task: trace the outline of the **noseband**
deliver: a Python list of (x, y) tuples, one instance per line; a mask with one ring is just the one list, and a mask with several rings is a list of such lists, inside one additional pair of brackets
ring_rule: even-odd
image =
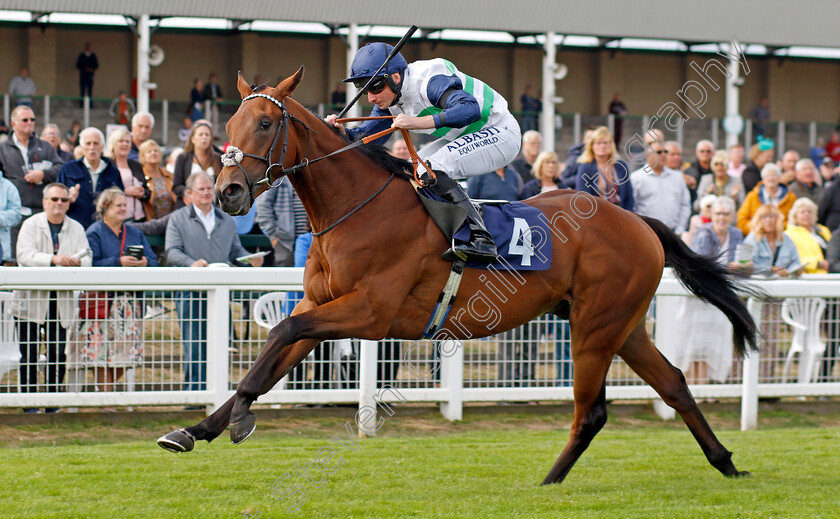
[[(255, 188), (263, 184), (269, 184), (269, 188), (277, 187), (282, 183), (286, 176), (313, 163), (321, 161), (359, 146), (365, 144), (367, 140), (361, 139), (328, 154), (311, 160), (305, 157), (309, 149), (311, 141), (311, 135), (317, 132), (308, 127), (306, 123), (289, 113), (285, 106), (285, 100), (281, 102), (269, 95), (261, 93), (254, 93), (244, 98), (242, 102), (259, 97), (265, 98), (272, 102), (280, 109), (282, 116), (273, 141), (265, 156), (261, 156), (245, 152), (230, 144), (220, 159), (224, 167), (238, 167), (243, 174), (252, 200), (254, 200)], [(299, 123), (307, 132), (307, 145), (302, 162), (285, 169), (283, 164), (288, 145), (288, 127), (290, 121)], [(313, 232), (313, 236), (321, 236), (332, 229), (355, 213), (379, 195), (390, 183), (395, 178), (395, 173), (391, 173), (387, 181), (371, 196), (331, 225), (321, 231)], [(267, 165), (263, 178), (255, 183), (251, 182), (247, 173), (241, 165), (241, 161), (246, 157), (252, 158), (263, 162)], [(281, 133), (283, 134), (283, 144), (279, 160), (275, 163), (271, 163), (271, 158), (279, 141)], [(275, 182), (271, 183), (271, 170), (275, 167), (280, 167), (280, 176)]]
[[(221, 158), (222, 166), (238, 167), (243, 174), (250, 193), (253, 199), (256, 186), (271, 183), (271, 170), (276, 167), (280, 168), (280, 177), (269, 187), (275, 187), (281, 184), (285, 176), (309, 165), (309, 160), (304, 158), (302, 162), (287, 168), (283, 166), (288, 147), (289, 122), (293, 121), (302, 125), (307, 131), (308, 142), (307, 149), (309, 145), (309, 136), (316, 132), (308, 127), (305, 123), (288, 112), (285, 106), (285, 100), (281, 102), (269, 95), (261, 93), (255, 93), (244, 98), (242, 102), (261, 97), (267, 99), (275, 104), (280, 109), (282, 116), (273, 141), (265, 155), (261, 156), (245, 152), (232, 145), (228, 146)], [(254, 158), (265, 163), (267, 167), (262, 179), (252, 184), (241, 163), (244, 157)], [(283, 139), (281, 153), (278, 161), (274, 163), (270, 162), (282, 133)]]

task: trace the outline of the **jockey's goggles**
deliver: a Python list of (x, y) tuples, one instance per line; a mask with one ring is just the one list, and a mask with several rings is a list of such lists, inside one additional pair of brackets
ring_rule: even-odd
[[(386, 76), (382, 76), (375, 79), (369, 86), (366, 90), (368, 92), (375, 95), (381, 93), (385, 88), (387, 84)], [(353, 80), (353, 84), (360, 90), (364, 88), (370, 78), (360, 78)]]

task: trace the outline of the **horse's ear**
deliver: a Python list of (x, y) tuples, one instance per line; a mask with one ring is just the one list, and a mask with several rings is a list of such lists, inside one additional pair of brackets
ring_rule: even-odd
[(238, 74), (237, 88), (242, 98), (243, 99), (253, 93), (253, 90), (248, 83), (244, 78), (240, 71)]
[(275, 89), (276, 97), (281, 98), (291, 94), (302, 80), (304, 73), (304, 66), (301, 66), (297, 72), (292, 76), (281, 81)]

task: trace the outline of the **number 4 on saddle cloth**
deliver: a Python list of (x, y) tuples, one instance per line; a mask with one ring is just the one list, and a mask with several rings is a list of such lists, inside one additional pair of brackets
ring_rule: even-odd
[[(551, 265), (552, 258), (551, 235), (546, 218), (539, 210), (520, 202), (490, 201), (482, 201), (479, 208), (483, 213), (484, 222), (497, 247), (499, 259), (495, 262), (488, 264), (468, 262), (466, 268), (486, 269), (492, 266), (497, 269), (512, 270), (547, 270)], [(470, 231), (466, 221), (465, 211), (441, 198), (426, 188), (418, 188), (417, 191), (427, 210), (450, 243), (465, 243), (469, 241)]]
[[(539, 210), (520, 202), (485, 201), (478, 209), (483, 212), (484, 224), (495, 242), (499, 256), (495, 262), (489, 264), (457, 261), (452, 264), (449, 278), (439, 297), (423, 333), (423, 338), (435, 338), (452, 306), (459, 287), (464, 268), (487, 269), (492, 267), (496, 270), (514, 271), (527, 270), (546, 270), (551, 266), (552, 256), (551, 238), (547, 220)], [(466, 217), (466, 210), (443, 200), (428, 188), (419, 187), (415, 183), (415, 188), (426, 209), (453, 247), (458, 243), (468, 243), (471, 233)]]

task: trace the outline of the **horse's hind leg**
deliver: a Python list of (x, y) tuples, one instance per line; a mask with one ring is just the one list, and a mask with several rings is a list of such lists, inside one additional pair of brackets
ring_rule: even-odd
[(585, 376), (575, 362), (575, 410), (574, 421), (570, 440), (542, 483), (543, 485), (562, 482), (576, 462), (589, 445), (591, 441), (607, 421), (607, 414), (604, 379), (602, 376), (600, 391), (592, 384), (586, 383), (587, 388), (582, 388), (579, 395), (578, 387), (585, 384), (577, 382)]
[[(617, 332), (613, 323), (599, 328), (594, 319), (588, 322), (581, 318), (578, 322), (587, 324), (572, 328), (572, 344), (574, 363), (574, 388), (575, 410), (570, 439), (565, 448), (541, 484), (561, 483), (565, 477), (596, 435), (606, 423), (607, 417), (605, 394), (605, 378), (613, 357), (609, 347), (617, 348), (615, 336)], [(600, 346), (606, 344), (606, 349)]]
[(726, 476), (740, 476), (749, 474), (737, 470), (731, 460), (731, 454), (718, 440), (705, 419), (691, 394), (681, 371), (671, 365), (652, 343), (642, 321), (633, 331), (618, 353), (631, 368), (662, 397), (666, 404), (674, 408), (681, 416), (711, 464)]

